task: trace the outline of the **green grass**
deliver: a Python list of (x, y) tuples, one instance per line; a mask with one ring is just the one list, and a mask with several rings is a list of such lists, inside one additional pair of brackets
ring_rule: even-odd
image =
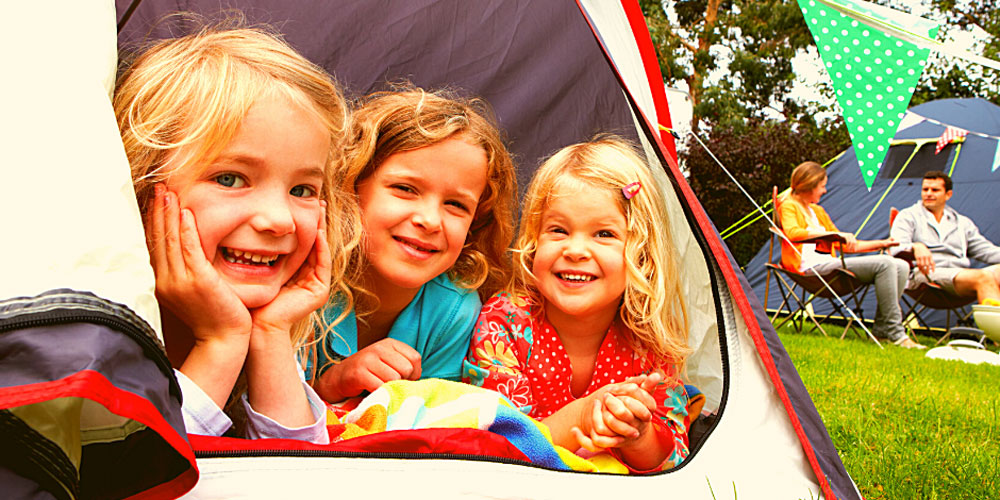
[[(887, 345), (883, 351), (869, 341), (822, 336), (818, 334), (796, 334), (786, 327), (780, 332), (780, 336), (807, 388), (847, 469), (866, 499), (1000, 499), (1000, 366), (978, 365), (924, 358), (925, 351), (913, 351)], [(934, 340), (919, 338), (922, 343), (932, 345)]]

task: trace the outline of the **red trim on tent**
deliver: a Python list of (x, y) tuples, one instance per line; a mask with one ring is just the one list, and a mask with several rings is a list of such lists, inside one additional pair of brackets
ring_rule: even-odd
[[(707, 241), (713, 257), (719, 262), (728, 264), (719, 266), (725, 281), (744, 320), (758, 353), (790, 419), (791, 423), (825, 498), (832, 500), (837, 498), (818, 461), (809, 440), (792, 404), (756, 319), (751, 306), (727, 257), (722, 241), (718, 236), (709, 218), (681, 172), (673, 155), (665, 154), (668, 166), (699, 227)], [(670, 151), (660, 138), (661, 134), (655, 133), (651, 135), (661, 152)], [(613, 60), (607, 52), (607, 48), (601, 43), (595, 27), (585, 15), (596, 38), (609, 60)], [(651, 130), (659, 131), (658, 127), (650, 122), (639, 109), (640, 116)], [(635, 103), (635, 98), (631, 90), (625, 86), (625, 90)], [(612, 69), (621, 81), (621, 75), (612, 63)], [(622, 0), (623, 5), (631, 0)], [(578, 1), (581, 11), (585, 11)]]
[(0, 389), (0, 408), (4, 409), (42, 402), (64, 397), (78, 397), (88, 399), (102, 405), (110, 412), (123, 417), (132, 419), (145, 425), (155, 432), (180, 455), (187, 460), (191, 467), (173, 479), (136, 494), (130, 498), (136, 499), (159, 498), (176, 498), (193, 488), (198, 478), (198, 472), (194, 455), (188, 443), (163, 417), (151, 402), (131, 392), (120, 389), (114, 385), (101, 373), (91, 370), (84, 370), (55, 381), (15, 386)]
[[(477, 455), (486, 457), (490, 456), (518, 460), (529, 464), (530, 458), (502, 436), (485, 430), (466, 428), (429, 428), (424, 429), (386, 431), (348, 439), (325, 445), (321, 445), (290, 439), (258, 439), (254, 440), (196, 435), (189, 435), (192, 448), (200, 453), (246, 451), (248, 456), (255, 456), (253, 452), (262, 451), (309, 450), (332, 452), (407, 453), (433, 454), (437, 453)], [(343, 425), (332, 425), (327, 427), (333, 439), (343, 430)]]
[[(657, 115), (658, 122), (668, 128), (673, 128), (662, 75), (660, 68), (657, 54), (651, 38), (639, 3), (635, 0), (622, 0), (621, 4), (629, 22), (635, 40), (640, 53), (651, 91)], [(677, 154), (674, 138), (670, 132), (664, 131), (656, 127), (655, 129), (669, 154), (676, 162)]]

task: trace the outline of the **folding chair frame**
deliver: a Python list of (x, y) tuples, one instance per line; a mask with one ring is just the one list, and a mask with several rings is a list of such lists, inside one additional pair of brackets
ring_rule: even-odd
[(951, 337), (952, 315), (956, 318), (955, 326), (975, 326), (972, 322), (972, 311), (969, 306), (975, 302), (975, 298), (958, 296), (949, 293), (936, 283), (927, 283), (915, 289), (906, 291), (904, 295), (904, 301), (907, 305), (908, 309), (902, 318), (907, 319), (912, 317), (920, 327), (928, 332), (933, 332), (932, 326), (921, 316), (927, 309), (945, 310), (946, 314), (945, 332), (934, 345), (938, 345)]

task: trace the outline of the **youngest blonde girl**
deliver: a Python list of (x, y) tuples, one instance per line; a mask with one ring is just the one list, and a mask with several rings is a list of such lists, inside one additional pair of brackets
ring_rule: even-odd
[(475, 330), (463, 376), (467, 382), (498, 391), (531, 416), (548, 425), (555, 443), (573, 450), (608, 450), (634, 472), (678, 465), (688, 454), (687, 427), (691, 420), (688, 394), (678, 377), (687, 355), (687, 316), (677, 277), (677, 266), (662, 197), (646, 165), (628, 144), (613, 137), (565, 147), (546, 161), (537, 172), (528, 189), (515, 250), (515, 276), (507, 292), (498, 293), (484, 305)]

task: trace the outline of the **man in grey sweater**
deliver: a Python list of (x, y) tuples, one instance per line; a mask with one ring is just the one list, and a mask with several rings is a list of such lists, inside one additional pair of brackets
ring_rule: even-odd
[[(925, 174), (922, 182), (921, 201), (901, 211), (892, 226), (890, 236), (901, 244), (889, 251), (894, 255), (908, 251), (912, 252), (916, 266), (911, 273), (908, 287), (913, 288), (928, 280), (940, 285), (946, 290), (959, 296), (976, 297), (981, 304), (989, 300), (996, 305), (1000, 303), (1000, 291), (1000, 248), (982, 236), (973, 221), (945, 205), (952, 195), (952, 179), (942, 171), (930, 171)], [(991, 265), (982, 269), (971, 269), (970, 257)]]

